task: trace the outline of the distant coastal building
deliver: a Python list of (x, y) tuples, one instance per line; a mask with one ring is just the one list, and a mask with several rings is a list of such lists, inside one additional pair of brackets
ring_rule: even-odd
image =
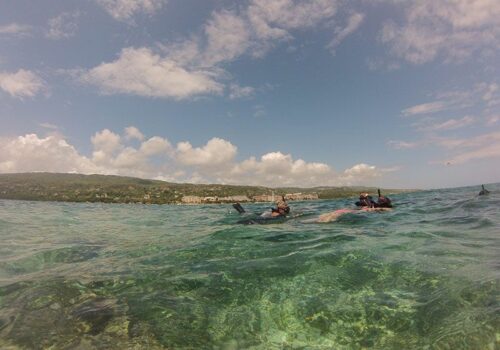
[(275, 196), (271, 195), (257, 195), (252, 197), (253, 201), (260, 202), (273, 202)]
[(318, 194), (316, 193), (307, 194), (299, 193), (294, 193), (290, 194), (286, 194), (285, 197), (286, 200), (315, 200), (319, 199)]
[[(289, 193), (284, 195), (286, 200), (294, 201), (309, 200), (318, 200), (319, 198), (318, 194), (316, 193), (307, 194), (299, 193)], [(252, 199), (257, 202), (273, 202), (281, 196), (277, 195), (259, 195), (257, 196), (253, 196)]]
[(251, 200), (250, 198), (244, 195), (234, 195), (236, 196), (219, 197), (219, 201), (222, 202), (250, 202)]
[[(190, 195), (182, 197), (181, 202), (185, 204), (217, 203), (225, 203), (248, 202), (273, 202), (279, 197), (275, 195), (269, 195), (258, 195), (251, 198), (247, 196), (243, 195), (228, 196), (224, 197), (210, 196), (205, 197), (195, 196)], [(305, 200), (315, 200), (319, 199), (318, 194), (314, 193), (310, 194), (296, 193), (286, 194), (285, 197), (286, 200), (296, 201)]]
[(182, 203), (189, 204), (198, 204), (202, 202), (202, 198), (198, 196), (183, 196), (181, 200)]

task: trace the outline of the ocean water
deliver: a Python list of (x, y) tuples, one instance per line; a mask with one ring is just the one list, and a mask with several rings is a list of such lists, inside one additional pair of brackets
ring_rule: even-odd
[[(392, 197), (395, 207), (392, 212), (347, 214), (330, 223), (310, 223), (320, 214), (352, 206), (353, 199), (291, 203), (295, 219), (266, 225), (237, 225), (241, 217), (228, 205), (196, 206), (89, 204), (16, 201), (0, 200), (0, 349), (383, 349), (500, 349), (500, 184), (487, 186), (492, 194), (478, 197), (479, 188), (473, 187), (396, 195)], [(245, 206), (250, 211), (257, 212), (268, 209), (264, 203)]]

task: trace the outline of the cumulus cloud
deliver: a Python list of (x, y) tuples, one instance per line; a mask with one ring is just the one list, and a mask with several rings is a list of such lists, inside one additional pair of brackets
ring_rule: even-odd
[(97, 86), (104, 94), (131, 94), (148, 97), (155, 97), (181, 99), (200, 94), (220, 93), (223, 89), (222, 85), (215, 81), (215, 72), (199, 68), (190, 70), (183, 67), (175, 61), (154, 53), (150, 48), (127, 48), (123, 50), (115, 61), (108, 63), (103, 63), (96, 67), (80, 74), (80, 80), (85, 83)]
[(43, 138), (35, 134), (26, 134), (28, 135), (11, 138), (4, 138), (0, 139), (0, 172), (4, 173), (13, 172), (29, 172), (33, 171), (66, 172), (89, 173), (99, 171), (91, 160), (84, 156), (80, 155), (76, 149), (65, 140), (59, 136), (54, 135)]
[(161, 9), (164, 4), (166, 4), (166, 0), (96, 0), (99, 5), (103, 7), (108, 14), (112, 16), (115, 20), (122, 21), (127, 21), (131, 19), (134, 15), (144, 13), (142, 14), (153, 15), (157, 11)]
[(121, 148), (122, 148), (121, 138), (120, 135), (114, 133), (108, 129), (105, 129), (99, 132), (98, 132), (91, 138), (91, 142), (94, 148), (95, 152), (102, 152), (103, 154), (110, 155)]
[(205, 146), (193, 148), (189, 142), (180, 142), (177, 146), (177, 158), (182, 164), (189, 165), (218, 166), (222, 164), (231, 162), (234, 158), (237, 152), (237, 147), (232, 144), (228, 141), (218, 138), (212, 138)]
[(6, 25), (0, 26), (0, 37), (5, 36), (10, 36), (23, 37), (30, 36), (33, 29), (32, 26), (15, 23), (11, 23)]
[(410, 2), (405, 15), (405, 21), (401, 26), (391, 21), (385, 24), (381, 34), (381, 40), (389, 46), (394, 54), (414, 64), (421, 64), (432, 61), (440, 56), (446, 61), (461, 61), (469, 58), (474, 54), (486, 54), (491, 51), (496, 52), (500, 49), (500, 43), (497, 39), (500, 35), (500, 2), (493, 0), (478, 0), (468, 1), (446, 0), (424, 0), (415, 2)]
[(181, 142), (174, 148), (166, 138), (154, 136), (142, 141), (138, 147), (134, 147), (127, 143), (127, 137), (115, 133), (105, 128), (91, 136), (93, 151), (90, 157), (80, 154), (60, 133), (43, 137), (33, 134), (11, 138), (0, 138), (0, 173), (40, 171), (113, 174), (161, 179), (171, 181), (209, 182), (239, 184), (250, 184), (272, 186), (309, 186), (367, 184), (385, 171), (372, 165), (360, 163), (342, 172), (338, 173), (325, 163), (309, 162), (278, 151), (266, 153), (259, 158), (253, 156), (242, 161), (236, 161), (237, 147), (230, 142), (220, 138), (213, 138), (204, 145), (194, 147), (187, 141)]
[(127, 140), (136, 139), (142, 141), (144, 138), (144, 136), (139, 129), (133, 126), (130, 126), (125, 128), (125, 136)]
[(16, 73), (0, 72), (0, 89), (7, 93), (11, 96), (16, 98), (33, 97), (40, 93), (47, 91), (46, 85), (42, 78), (35, 73), (29, 70), (19, 69)]
[(140, 150), (144, 155), (149, 156), (165, 154), (172, 154), (173, 150), (172, 146), (168, 140), (158, 136), (154, 136), (149, 139), (141, 144)]
[(338, 179), (334, 171), (326, 164), (313, 162), (309, 163), (301, 159), (294, 160), (291, 155), (277, 151), (268, 153), (263, 155), (259, 159), (252, 157), (241, 162), (233, 165), (231, 169), (223, 175), (223, 181), (231, 183), (276, 186), (291, 186), (296, 185), (311, 186), (329, 184)]
[(78, 28), (77, 20), (80, 15), (80, 12), (74, 12), (72, 13), (66, 12), (52, 18), (48, 22), (48, 29), (45, 35), (47, 38), (55, 40), (69, 38), (75, 35)]
[(364, 163), (360, 163), (350, 168), (346, 169), (340, 177), (344, 182), (350, 184), (355, 181), (361, 178), (367, 180), (373, 179), (380, 175), (379, 170), (375, 166), (366, 164)]

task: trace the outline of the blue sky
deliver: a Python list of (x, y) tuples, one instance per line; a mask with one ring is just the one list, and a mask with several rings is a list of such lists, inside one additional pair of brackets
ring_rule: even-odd
[(314, 0), (260, 0), (238, 1), (144, 0), (20, 1), (3, 3), (0, 19), (0, 172), (47, 171), (116, 174), (185, 182), (315, 186), (326, 185), (373, 185), (387, 187), (422, 188), (449, 187), (500, 181), (500, 2), (493, 0), (449, 0), (409, 2), (393, 0), (364, 1)]

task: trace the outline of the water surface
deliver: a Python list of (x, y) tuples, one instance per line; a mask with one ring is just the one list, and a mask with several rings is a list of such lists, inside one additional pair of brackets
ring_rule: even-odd
[[(304, 223), (319, 214), (350, 206), (353, 200), (340, 200), (292, 203), (293, 211), (309, 214), (283, 223), (268, 225), (238, 225), (239, 215), (229, 206), (172, 206), (0, 201), (0, 349), (125, 349), (361, 349), (500, 349), (500, 253), (500, 185), (490, 185), (490, 196), (478, 197), (479, 189), (474, 187), (396, 195), (392, 198), (396, 206), (392, 212), (346, 214), (334, 222), (323, 224)], [(248, 210), (258, 212), (269, 205), (247, 205)]]

